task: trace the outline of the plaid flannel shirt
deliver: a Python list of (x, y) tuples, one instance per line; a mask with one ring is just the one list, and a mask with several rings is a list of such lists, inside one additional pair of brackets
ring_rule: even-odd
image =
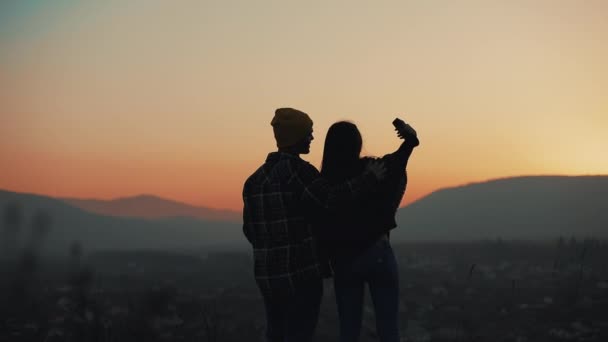
[(327, 210), (354, 200), (364, 192), (370, 190), (376, 183), (376, 178), (368, 173), (343, 183), (331, 186), (327, 181), (320, 177), (319, 171), (309, 163), (294, 155), (280, 152), (274, 152), (269, 154), (264, 164), (248, 178), (244, 185), (243, 194), (244, 207), (243, 214), (243, 232), (253, 248), (255, 279), (264, 295), (275, 295), (292, 293), (299, 287), (321, 279), (322, 260), (320, 261), (313, 231), (313, 223)]

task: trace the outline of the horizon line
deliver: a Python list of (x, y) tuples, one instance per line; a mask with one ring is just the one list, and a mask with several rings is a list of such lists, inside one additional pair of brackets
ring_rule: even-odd
[[(23, 192), (6, 188), (0, 188), (0, 191), (12, 192), (27, 195), (46, 197), (62, 200), (72, 200), (91, 201), (110, 202), (141, 197), (151, 197), (165, 201), (187, 206), (218, 211), (224, 211), (236, 213), (242, 212), (242, 210), (227, 208), (220, 208), (204, 205), (199, 205), (168, 197), (166, 197), (151, 193), (141, 193), (130, 195), (121, 195), (116, 197), (108, 198), (83, 197), (65, 196), (55, 196), (43, 193), (29, 192)], [(527, 175), (507, 176), (485, 179), (486, 180), (475, 181), (448, 186), (440, 187), (405, 205), (398, 208), (404, 208), (422, 200), (440, 191), (459, 188), (474, 185), (504, 180), (526, 178), (541, 178), (545, 177), (562, 178), (578, 178), (601, 177), (608, 177), (608, 174), (593, 174), (571, 175), (545, 174)]]

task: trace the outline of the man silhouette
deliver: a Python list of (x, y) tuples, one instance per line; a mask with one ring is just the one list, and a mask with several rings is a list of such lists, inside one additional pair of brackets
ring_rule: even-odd
[(268, 341), (311, 341), (316, 327), (323, 290), (322, 278), (328, 262), (320, 257), (312, 224), (321, 218), (324, 211), (349, 202), (371, 190), (387, 171), (381, 163), (371, 163), (361, 176), (333, 186), (321, 177), (318, 170), (298, 155), (309, 153), (313, 135), (313, 122), (306, 113), (292, 108), (278, 108), (271, 122), (279, 151), (269, 153), (264, 164), (257, 169), (245, 182), (243, 192), (243, 232), (253, 248), (255, 279), (264, 300), (267, 324), (266, 336)]

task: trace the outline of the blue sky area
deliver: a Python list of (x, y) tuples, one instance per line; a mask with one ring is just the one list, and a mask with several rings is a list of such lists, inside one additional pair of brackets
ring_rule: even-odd
[(6, 39), (18, 37), (28, 32), (34, 32), (45, 27), (35, 20), (42, 13), (50, 11), (61, 11), (67, 7), (75, 4), (76, 2), (72, 0), (4, 0), (0, 2), (0, 38)]

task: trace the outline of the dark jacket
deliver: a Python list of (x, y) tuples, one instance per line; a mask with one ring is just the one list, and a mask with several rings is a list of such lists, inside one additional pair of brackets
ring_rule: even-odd
[(264, 164), (248, 178), (244, 185), (243, 194), (244, 205), (243, 216), (243, 232), (253, 248), (255, 278), (262, 292), (266, 295), (278, 295), (294, 292), (299, 286), (305, 286), (312, 281), (320, 281), (325, 260), (319, 257), (311, 224), (328, 209), (335, 207), (340, 203), (351, 201), (377, 185), (376, 177), (371, 174), (362, 174), (355, 178), (338, 184), (331, 184), (321, 177), (317, 169), (297, 156), (279, 152), (274, 152), (269, 154)]
[(386, 178), (381, 181), (373, 192), (360, 198), (356, 202), (342, 206), (327, 215), (320, 230), (321, 238), (323, 242), (322, 249), (327, 256), (335, 262), (341, 262), (349, 260), (361, 254), (383, 235), (388, 233), (397, 226), (395, 219), (396, 211), (404, 195), (407, 183), (407, 176), (406, 169), (408, 161), (414, 147), (418, 145), (418, 140), (410, 138), (403, 142), (397, 150), (380, 158), (365, 157), (360, 159), (356, 170), (361, 173), (368, 161), (377, 160), (383, 161), (387, 169)]

